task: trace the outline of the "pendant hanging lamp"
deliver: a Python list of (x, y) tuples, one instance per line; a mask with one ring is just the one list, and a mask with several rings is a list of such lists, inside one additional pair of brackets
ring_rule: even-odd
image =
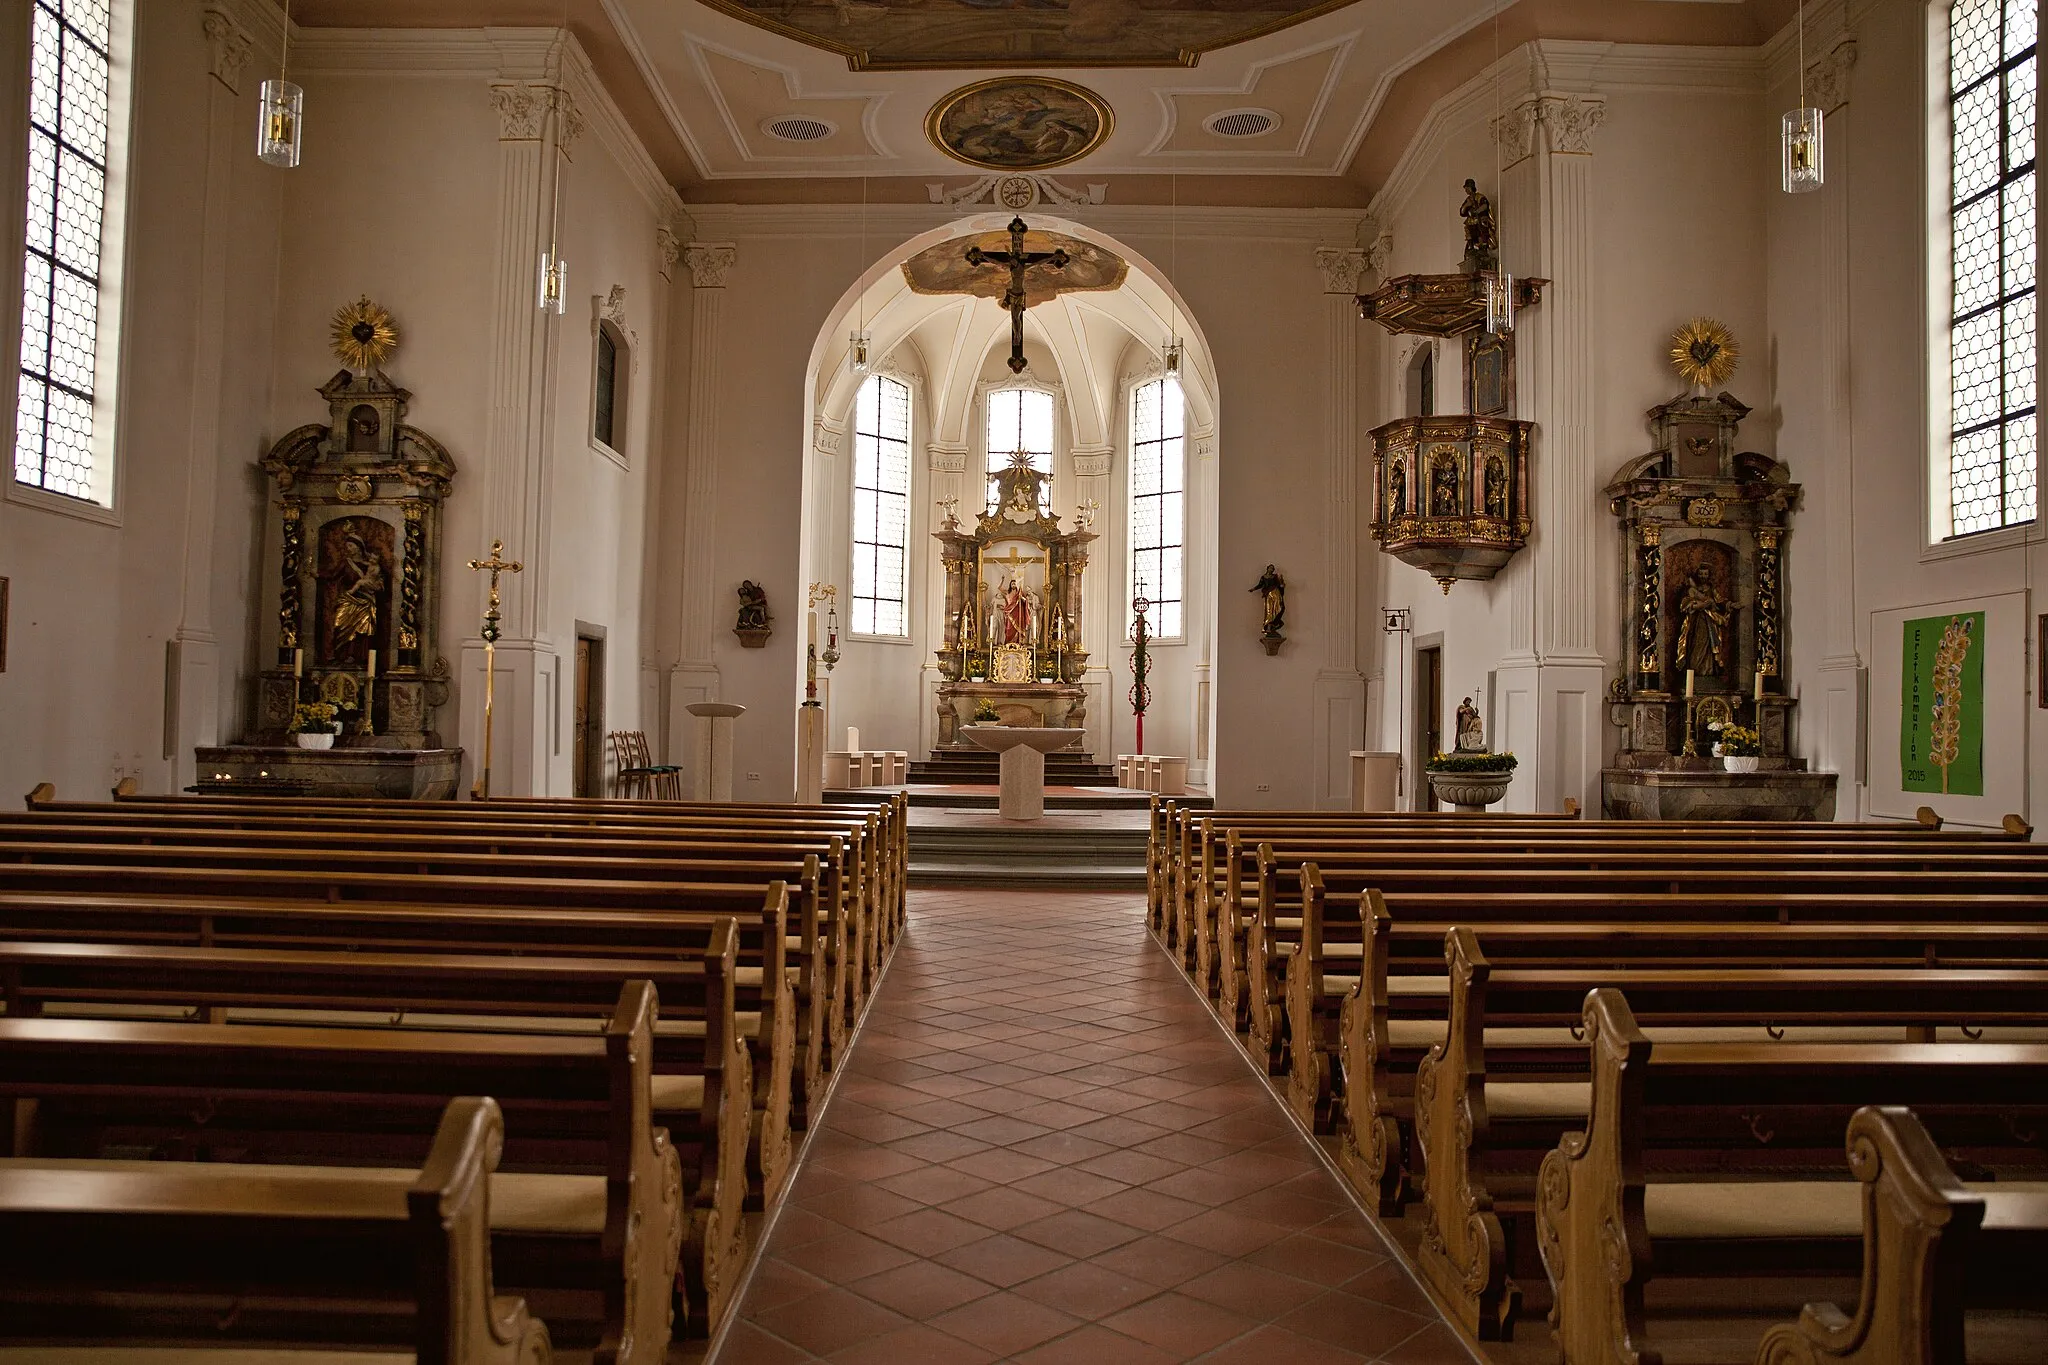
[(1512, 333), (1515, 323), (1514, 278), (1499, 260), (1504, 243), (1500, 240), (1501, 202), (1504, 177), (1500, 148), (1500, 137), (1503, 130), (1503, 103), (1501, 86), (1499, 21), (1500, 7), (1497, 2), (1493, 14), (1493, 25), (1496, 103), (1494, 138), (1496, 153), (1496, 176), (1494, 184), (1495, 268), (1487, 280), (1485, 303), (1485, 329), (1489, 334), (1504, 335)]
[(1785, 113), (1782, 118), (1781, 159), (1782, 188), (1788, 195), (1819, 190), (1824, 182), (1823, 145), (1823, 112), (1818, 108), (1809, 106), (1806, 97), (1806, 69), (1803, 53), (1803, 0), (1798, 10), (1797, 52), (1800, 107)]
[(284, 29), (281, 45), (279, 78), (262, 82), (259, 97), (258, 158), (267, 164), (288, 169), (298, 167), (301, 157), (301, 140), (304, 93), (301, 87), (287, 80), (290, 31), (290, 0), (284, 0)]
[[(1164, 374), (1179, 378), (1184, 352), (1184, 345), (1178, 329), (1178, 309), (1177, 292), (1170, 292), (1170, 304), (1171, 318), (1168, 337), (1162, 347)], [(1169, 291), (1177, 290), (1177, 175), (1170, 175), (1170, 218)]]
[[(566, 310), (567, 265), (559, 252), (559, 219), (562, 166), (557, 162), (552, 186), (550, 233), (548, 245), (539, 258), (537, 285), (537, 306), (542, 312), (563, 315)], [(562, 112), (558, 104), (554, 110), (555, 154), (561, 159)], [(561, 27), (561, 43), (566, 50), (569, 30), (569, 6), (564, 0)], [(543, 134), (540, 165), (544, 174), (550, 149)]]
[(848, 363), (849, 371), (857, 375), (865, 375), (871, 368), (870, 346), (871, 338), (865, 326), (864, 315), (867, 227), (867, 184), (864, 174), (861, 180), (860, 254), (857, 263), (856, 328), (849, 338)]

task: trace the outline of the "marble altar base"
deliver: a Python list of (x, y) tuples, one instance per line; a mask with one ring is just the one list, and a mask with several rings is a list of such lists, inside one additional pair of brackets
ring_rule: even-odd
[(1718, 770), (1650, 770), (1611, 768), (1602, 770), (1602, 815), (1608, 819), (1668, 820), (1831, 821), (1835, 817), (1837, 773), (1784, 769), (1739, 773)]
[(232, 745), (196, 749), (198, 780), (194, 790), (202, 792), (218, 781), (224, 790), (234, 786), (316, 796), (397, 799), (453, 799), (458, 789), (462, 754), (461, 748), (415, 749), (343, 748), (320, 750), (272, 746)]

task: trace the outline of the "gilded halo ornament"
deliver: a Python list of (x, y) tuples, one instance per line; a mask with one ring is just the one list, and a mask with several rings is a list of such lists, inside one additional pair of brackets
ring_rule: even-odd
[(331, 324), (331, 340), (335, 355), (354, 372), (363, 373), (378, 371), (396, 350), (400, 337), (388, 310), (365, 295), (337, 310)]
[(1734, 374), (1740, 355), (1740, 348), (1731, 331), (1717, 320), (1701, 317), (1690, 320), (1674, 332), (1669, 353), (1674, 369), (1683, 380), (1702, 389), (1723, 385)]

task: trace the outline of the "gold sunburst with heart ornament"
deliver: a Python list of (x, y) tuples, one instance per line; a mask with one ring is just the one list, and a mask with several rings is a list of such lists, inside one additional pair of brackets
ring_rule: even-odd
[(1703, 390), (1723, 384), (1735, 373), (1740, 356), (1740, 348), (1732, 332), (1722, 322), (1701, 316), (1690, 321), (1673, 332), (1669, 355), (1674, 368), (1683, 380)]
[(395, 351), (399, 342), (399, 334), (390, 313), (365, 295), (339, 309), (334, 316), (331, 325), (331, 339), (334, 352), (343, 363), (357, 373), (377, 372)]

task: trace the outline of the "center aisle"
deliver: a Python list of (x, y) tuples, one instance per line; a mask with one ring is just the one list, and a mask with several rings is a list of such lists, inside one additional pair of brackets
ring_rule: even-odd
[(714, 1365), (779, 1365), (783, 1362), (967, 1365), (990, 1361), (1156, 1363), (1471, 1362), (1467, 1354), (1144, 929), (1142, 894), (912, 890), (907, 931)]

